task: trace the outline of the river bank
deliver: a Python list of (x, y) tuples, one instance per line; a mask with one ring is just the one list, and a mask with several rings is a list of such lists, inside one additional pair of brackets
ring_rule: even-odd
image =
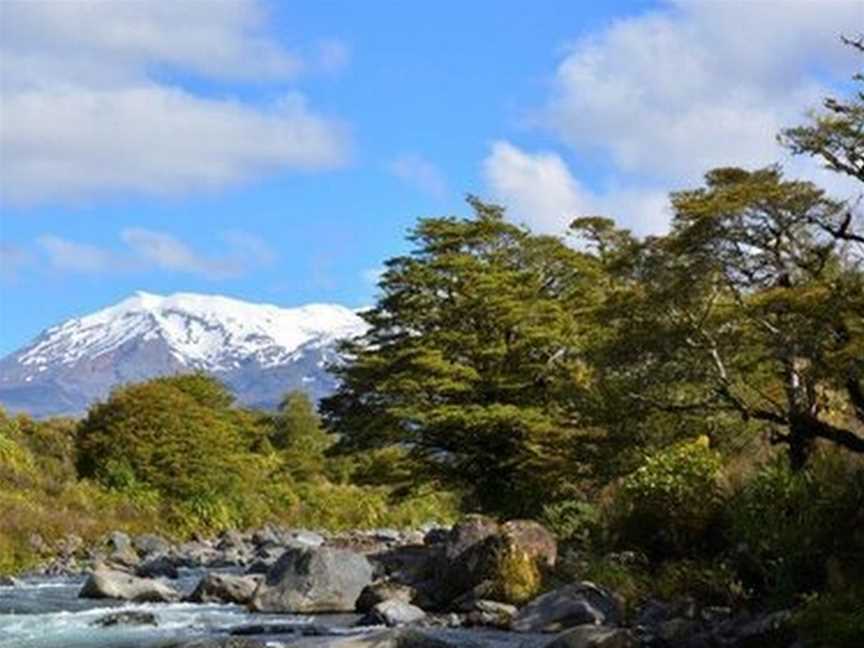
[(429, 527), (412, 531), (381, 530), (335, 534), (273, 527), (175, 543), (154, 535), (129, 536), (114, 532), (96, 547), (84, 547), (71, 538), (60, 544), (69, 549), (35, 572), (0, 584), (0, 646), (13, 648), (128, 648), (208, 647), (255, 648), (286, 646), (380, 648), (633, 648), (637, 647), (796, 645), (788, 611), (763, 613), (681, 602), (646, 601), (636, 610), (625, 610), (620, 597), (601, 585), (586, 581), (557, 582), (543, 587), (533, 579), (553, 574), (560, 550), (554, 536), (536, 522), (515, 521), (502, 524), (474, 515), (451, 528)]

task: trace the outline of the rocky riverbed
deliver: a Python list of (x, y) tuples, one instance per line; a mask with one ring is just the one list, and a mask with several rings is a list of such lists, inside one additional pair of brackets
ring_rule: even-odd
[(258, 648), (283, 646), (349, 648), (624, 648), (640, 646), (727, 646), (794, 645), (794, 637), (788, 634), (788, 613), (749, 615), (725, 609), (691, 609), (649, 600), (634, 618), (626, 619), (616, 594), (592, 582), (569, 582), (515, 606), (507, 602), (494, 570), (502, 555), (515, 556), (542, 571), (554, 568), (559, 550), (554, 537), (540, 525), (523, 520), (502, 524), (472, 516), (450, 529), (432, 527), (412, 532), (385, 530), (334, 535), (275, 527), (176, 544), (154, 535), (131, 536), (114, 532), (102, 546), (87, 548), (73, 537), (61, 541), (61, 555), (36, 573), (0, 582), (0, 646), (22, 648)]

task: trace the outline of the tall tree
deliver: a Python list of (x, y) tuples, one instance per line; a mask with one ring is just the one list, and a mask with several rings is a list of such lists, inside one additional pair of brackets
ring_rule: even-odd
[(597, 300), (599, 265), (555, 238), (535, 235), (505, 221), (503, 209), (472, 198), (473, 219), (433, 218), (421, 220), (409, 238), (416, 246), (412, 254), (388, 260), (377, 305), (363, 315), (371, 327), (365, 337), (346, 346), (350, 361), (337, 371), (343, 383), (337, 393), (323, 402), (323, 411), (331, 429), (342, 437), (337, 449), (344, 452), (396, 446), (402, 448), (422, 467), (415, 479), (459, 487), (470, 496), (471, 505), (485, 510), (520, 513), (553, 494), (569, 464), (565, 459), (580, 429), (573, 405), (588, 374), (577, 353), (586, 335), (579, 313)]
[(864, 284), (861, 269), (846, 240), (834, 234), (845, 220), (844, 205), (830, 199), (811, 183), (785, 180), (776, 167), (751, 172), (730, 168), (710, 171), (704, 187), (672, 195), (675, 218), (670, 235), (645, 242), (606, 312), (616, 333), (609, 344), (617, 359), (605, 371), (641, 385), (631, 393), (633, 399), (670, 412), (733, 412), (771, 428), (773, 442), (787, 445), (793, 466), (804, 466), (816, 439), (825, 439), (857, 452), (864, 452), (864, 438), (858, 432), (862, 412), (860, 404), (864, 334)]

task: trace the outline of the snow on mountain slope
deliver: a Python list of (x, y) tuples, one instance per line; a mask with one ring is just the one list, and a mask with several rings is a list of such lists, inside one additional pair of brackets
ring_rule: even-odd
[(366, 324), (354, 311), (336, 304), (313, 304), (295, 308), (250, 303), (225, 297), (185, 293), (163, 296), (139, 292), (124, 301), (84, 317), (73, 319), (44, 331), (31, 345), (0, 360), (0, 402), (13, 410), (26, 410), (37, 415), (80, 412), (95, 399), (103, 398), (116, 384), (184, 371), (201, 370), (212, 373), (232, 387), (242, 403), (272, 407), (287, 389), (304, 388), (318, 399), (336, 387), (331, 376), (327, 375), (324, 366), (335, 359), (335, 341), (364, 333)]

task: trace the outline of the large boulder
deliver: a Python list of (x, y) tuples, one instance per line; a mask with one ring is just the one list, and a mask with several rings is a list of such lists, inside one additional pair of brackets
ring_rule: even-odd
[(207, 573), (199, 582), (195, 589), (186, 600), (191, 602), (202, 603), (233, 603), (243, 605), (250, 603), (257, 588), (263, 579), (259, 576), (242, 576), (225, 574)]
[(352, 612), (363, 589), (372, 582), (373, 567), (363, 555), (346, 550), (323, 547), (294, 547), (288, 549), (270, 570), (256, 592), (251, 603), (252, 610), (264, 612), (309, 613), (340, 612)]
[(155, 555), (136, 567), (135, 572), (136, 575), (143, 578), (156, 578), (163, 577), (173, 579), (179, 578), (179, 571), (175, 559), (167, 555)]
[(518, 604), (536, 594), (541, 583), (543, 573), (555, 565), (557, 558), (557, 544), (553, 534), (536, 522), (525, 520), (516, 520), (501, 524), (481, 516), (468, 516), (451, 530), (450, 537), (444, 544), (437, 574), (440, 607), (446, 607), (461, 604), (466, 597), (485, 599), (494, 598)]
[(155, 534), (140, 534), (131, 539), (131, 543), (141, 556), (150, 556), (158, 554), (167, 554), (171, 549), (171, 545), (167, 540), (160, 536)]
[(636, 648), (638, 643), (630, 632), (623, 629), (592, 625), (582, 625), (573, 628), (559, 635), (547, 644), (543, 648)]
[(580, 583), (572, 584), (546, 593), (536, 598), (519, 611), (512, 624), (512, 629), (521, 632), (559, 632), (568, 628), (585, 624), (614, 626), (621, 624), (622, 614), (620, 605), (610, 592), (587, 581)]
[(80, 598), (102, 599), (107, 598), (139, 602), (170, 602), (179, 600), (179, 595), (177, 591), (167, 585), (155, 580), (141, 578), (122, 572), (110, 570), (97, 570), (88, 577), (79, 593)]

